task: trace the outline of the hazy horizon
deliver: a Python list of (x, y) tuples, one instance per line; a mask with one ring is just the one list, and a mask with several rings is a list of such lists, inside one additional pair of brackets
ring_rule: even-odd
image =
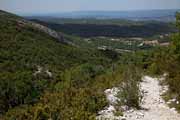
[(82, 11), (130, 11), (149, 10), (158, 10), (175, 9), (179, 9), (180, 7), (180, 0), (150, 0), (152, 1), (146, 0), (132, 0), (134, 1), (128, 0), (120, 0), (122, 1), (114, 0), (109, 1), (95, 0), (90, 0), (92, 1), (84, 0), (75, 0), (77, 1), (64, 0), (58, 1), (60, 0), (28, 0), (30, 1), (24, 0), (23, 1), (17, 0), (1, 0), (0, 3), (0, 9), (3, 10), (14, 13), (22, 15), (31, 14), (43, 14), (58, 13)]

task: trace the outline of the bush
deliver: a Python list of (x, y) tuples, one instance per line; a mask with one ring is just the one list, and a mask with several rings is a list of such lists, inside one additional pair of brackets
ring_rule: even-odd
[[(107, 102), (104, 96), (98, 92), (95, 92), (89, 89), (76, 89), (72, 88), (61, 92), (47, 93), (41, 98), (41, 102), (37, 104), (33, 107), (27, 107), (27, 106), (23, 108), (14, 110), (11, 110), (7, 113), (6, 114), (5, 119), (10, 120), (18, 119), (19, 120), (25, 120), (23, 119), (29, 120), (33, 119), (38, 120), (49, 119), (58, 120), (62, 119), (63, 120), (71, 120), (69, 119), (76, 120), (82, 120), (80, 119), (87, 120), (94, 120), (96, 116), (96, 112), (103, 108), (107, 103)], [(17, 110), (18, 112), (15, 111)]]
[(119, 96), (120, 100), (119, 104), (122, 105), (126, 105), (130, 107), (140, 108), (140, 104), (142, 97), (140, 90), (140, 87), (141, 73), (138, 72), (138, 69), (133, 66), (129, 66), (125, 71), (123, 75), (123, 82), (120, 87), (120, 92), (118, 94), (118, 98)]

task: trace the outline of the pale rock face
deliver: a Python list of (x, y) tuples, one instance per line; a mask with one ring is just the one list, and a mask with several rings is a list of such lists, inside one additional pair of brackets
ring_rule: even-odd
[(125, 120), (125, 118), (121, 116), (114, 116), (114, 112), (116, 112), (115, 106), (114, 105), (119, 101), (121, 100), (117, 97), (117, 95), (120, 90), (116, 87), (115, 87), (111, 89), (107, 89), (104, 91), (107, 99), (109, 103), (109, 106), (108, 106), (103, 110), (98, 113), (100, 115), (95, 119), (100, 120)]
[(115, 110), (114, 106), (111, 105), (109, 106), (104, 110), (100, 111), (99, 114), (110, 114), (115, 111)]
[(48, 70), (45, 71), (47, 75), (51, 78), (52, 77), (52, 73)]
[(105, 90), (105, 92), (107, 99), (110, 104), (115, 104), (120, 100), (117, 96), (117, 95), (119, 91), (119, 89), (114, 87), (115, 88)]
[(121, 106), (121, 110), (124, 111), (128, 111), (130, 108), (128, 106), (124, 105), (125, 106)]
[(65, 39), (61, 33), (60, 32), (56, 32), (56, 31), (49, 28), (45, 26), (41, 25), (37, 23), (24, 20), (18, 20), (17, 22), (21, 24), (26, 25), (26, 24), (34, 27), (35, 28), (36, 28), (41, 31), (45, 33), (58, 40), (59, 42), (71, 45), (76, 46), (76, 45), (69, 41)]
[(41, 73), (42, 73), (43, 68), (41, 66), (37, 66), (37, 70), (33, 75), (35, 76)]
[(44, 73), (48, 75), (48, 77), (51, 77), (49, 78), (53, 77), (52, 73), (48, 70), (44, 70), (44, 68), (40, 66), (37, 66), (37, 71), (35, 71), (33, 75), (36, 76), (39, 74), (40, 74)]

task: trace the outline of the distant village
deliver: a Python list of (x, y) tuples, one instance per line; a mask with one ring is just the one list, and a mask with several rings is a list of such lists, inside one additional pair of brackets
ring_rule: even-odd
[[(166, 47), (170, 45), (170, 43), (169, 38), (170, 34), (163, 34), (165, 35), (160, 35), (153, 38), (149, 38), (149, 39), (137, 37), (129, 38), (110, 38), (102, 36), (101, 37), (97, 37), (94, 39), (99, 40), (109, 40), (113, 42), (113, 44), (116, 44), (118, 42), (122, 43), (122, 44), (130, 46), (134, 46), (134, 45), (138, 48), (139, 48), (147, 46), (155, 47), (156, 46), (161, 46)], [(133, 52), (130, 50), (126, 49), (112, 48), (112, 45), (111, 47), (107, 45), (104, 45), (102, 42), (102, 45), (97, 47), (97, 49), (102, 50), (110, 50), (114, 49), (115, 50), (118, 52)], [(89, 43), (93, 43), (94, 38), (85, 38), (84, 40)]]

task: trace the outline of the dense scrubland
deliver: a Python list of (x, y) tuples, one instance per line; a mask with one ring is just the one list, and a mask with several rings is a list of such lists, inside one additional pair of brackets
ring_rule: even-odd
[[(122, 64), (125, 64), (127, 57), (120, 55), (113, 51), (100, 51), (93, 49), (84, 49), (64, 44), (60, 42), (30, 25), (22, 25), (17, 22), (23, 18), (1, 11), (0, 18), (1, 26), (0, 33), (0, 62), (1, 60), (0, 68), (1, 72), (0, 74), (1, 82), (0, 87), (1, 91), (0, 94), (1, 99), (0, 102), (0, 112), (3, 119), (11, 120), (38, 119), (78, 119), (95, 119), (96, 113), (104, 107), (107, 103), (103, 91), (108, 88), (120, 83), (122, 78), (123, 70)], [(120, 58), (121, 62), (117, 63)]]
[[(79, 38), (74, 38), (80, 41), (76, 43), (81, 43), (78, 47), (73, 46), (62, 43), (30, 25), (19, 25), (19, 22), (22, 18), (16, 16), (2, 11), (0, 11), (0, 81), (0, 119), (7, 120), (44, 120), (48, 119), (57, 120), (63, 119), (64, 120), (94, 120), (97, 115), (98, 111), (103, 109), (108, 103), (105, 97), (104, 92), (105, 89), (120, 85), (125, 82), (125, 86), (126, 88), (121, 97), (129, 102), (123, 103), (119, 103), (120, 105), (125, 104), (131, 107), (139, 108), (140, 96), (138, 86), (141, 76), (145, 70), (152, 74), (159, 74), (168, 73), (168, 79), (164, 82), (170, 86), (170, 92), (176, 95), (178, 99), (180, 99), (179, 94), (180, 93), (179, 76), (180, 67), (179, 67), (180, 33), (177, 33), (172, 36), (172, 43), (170, 47), (166, 48), (158, 48), (150, 50), (142, 50), (130, 53), (123, 53), (119, 54), (112, 50), (99, 50), (88, 47), (82, 47), (81, 39)], [(179, 16), (177, 13), (177, 25), (180, 30)], [(65, 38), (71, 40), (74, 36), (65, 36)], [(89, 46), (84, 42), (84, 46)]]
[(34, 21), (59, 31), (63, 32), (70, 35), (74, 35), (84, 37), (94, 37), (98, 36), (115, 37), (151, 37), (155, 35), (173, 33), (171, 32), (176, 32), (176, 30), (173, 23), (168, 23), (153, 21), (142, 22), (126, 21), (125, 20), (119, 23), (114, 23), (114, 21), (109, 21), (108, 25), (104, 23), (103, 20), (102, 20), (98, 22), (91, 23), (87, 22), (88, 23), (83, 23), (83, 21), (76, 22), (76, 18), (75, 20), (67, 23), (49, 22), (45, 22), (37, 20), (34, 20)]

